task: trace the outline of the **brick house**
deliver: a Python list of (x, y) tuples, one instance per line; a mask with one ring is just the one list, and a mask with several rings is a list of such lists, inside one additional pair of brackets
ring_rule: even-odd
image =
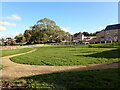
[(113, 42), (117, 42), (120, 41), (119, 37), (120, 35), (120, 24), (116, 24), (114, 25), (110, 25), (105, 28), (105, 38), (106, 36), (105, 41), (109, 42), (109, 41)]
[(120, 42), (120, 24), (116, 24), (114, 25), (109, 25), (103, 30), (99, 32), (96, 36), (97, 42), (106, 42), (104, 43), (109, 42)]
[(105, 30), (101, 30), (100, 32), (99, 30), (99, 34), (98, 32), (96, 36), (96, 41), (99, 42), (104, 42), (105, 40)]
[(118, 42), (120, 42), (120, 30), (118, 30)]

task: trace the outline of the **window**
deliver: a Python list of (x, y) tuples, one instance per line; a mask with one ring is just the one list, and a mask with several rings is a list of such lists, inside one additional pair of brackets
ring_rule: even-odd
[(104, 36), (102, 36), (101, 38), (100, 36), (100, 41), (104, 41)]
[(114, 41), (117, 42), (118, 38), (117, 36), (114, 36)]
[(111, 37), (109, 37), (105, 38), (109, 41), (111, 40)]
[(104, 41), (104, 38), (101, 38), (100, 41)]
[(115, 35), (117, 32), (117, 30), (114, 30)]
[(106, 33), (109, 34), (110, 34), (110, 30), (107, 30)]

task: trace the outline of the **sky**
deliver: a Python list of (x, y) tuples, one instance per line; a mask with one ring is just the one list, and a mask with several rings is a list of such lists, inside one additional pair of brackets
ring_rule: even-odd
[(0, 38), (13, 37), (21, 33), (23, 34), (26, 29), (29, 29), (29, 27), (35, 24), (36, 24), (37, 21), (44, 18), (48, 18), (56, 22), (57, 25), (60, 26), (61, 29), (72, 34), (79, 32), (83, 32), (86, 31), (90, 33), (93, 32), (99, 31), (103, 29), (108, 25), (117, 24), (118, 22), (118, 3), (116, 2), (2, 2), (2, 15), (0, 15)]

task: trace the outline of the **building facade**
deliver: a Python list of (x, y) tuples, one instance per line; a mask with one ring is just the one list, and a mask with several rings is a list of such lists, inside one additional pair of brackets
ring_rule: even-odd
[(81, 33), (77, 33), (73, 35), (73, 41), (76, 42), (82, 41), (84, 39), (84, 35)]
[(120, 30), (118, 30), (118, 42), (120, 42)]
[(96, 39), (96, 36), (84, 36), (83, 42), (84, 41), (88, 41), (88, 42), (93, 39)]
[(120, 24), (116, 24), (114, 25), (110, 25), (105, 28), (105, 38), (106, 36), (105, 41), (110, 42), (110, 41), (113, 42), (118, 42), (119, 40), (120, 33), (119, 35), (120, 29)]
[(109, 25), (103, 30), (99, 32), (96, 36), (97, 42), (106, 42), (104, 43), (109, 42), (120, 42), (120, 24), (116, 24), (114, 25)]
[(99, 42), (104, 42), (105, 41), (104, 37), (105, 39), (105, 30), (101, 30), (98, 34), (97, 32), (96, 39), (96, 41)]
[(96, 36), (83, 36), (85, 35), (81, 33), (77, 33), (73, 35), (73, 41), (76, 42), (91, 43), (95, 43), (96, 41), (95, 42)]

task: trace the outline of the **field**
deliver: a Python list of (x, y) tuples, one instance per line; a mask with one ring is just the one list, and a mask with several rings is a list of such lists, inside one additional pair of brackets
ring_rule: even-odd
[(22, 48), (24, 49), (19, 49), (7, 50), (2, 50), (2, 57), (12, 55), (22, 53), (27, 52), (34, 49), (30, 48)]
[[(22, 77), (18, 79), (11, 81), (2, 81), (2, 87), (17, 89), (57, 89), (62, 88), (62, 89), (81, 88), (115, 88), (115, 89), (119, 88), (119, 85), (120, 81), (119, 76), (120, 68), (115, 68), (117, 69), (110, 69), (96, 70), (78, 71), (62, 72), (58, 72), (47, 74), (42, 74), (26, 77)], [(100, 46), (98, 49), (95, 43), (95, 48), (91, 47), (89, 49), (89, 45), (62, 45), (56, 46), (40, 47), (33, 48), (38, 50), (31, 53), (28, 53), (23, 55), (17, 56), (10, 58), (13, 61), (17, 63), (27, 64), (34, 65), (54, 65), (58, 66), (67, 65), (67, 66), (72, 65), (81, 65), (98, 64), (103, 63), (120, 62), (120, 58), (119, 54), (120, 50), (119, 48), (101, 48)], [(11, 55), (15, 54), (29, 51), (34, 49), (28, 48), (24, 49), (10, 50), (2, 51), (6, 54), (3, 54), (4, 56)]]
[[(77, 88), (117, 88), (115, 89), (119, 88), (119, 85), (120, 81), (118, 72), (120, 72), (120, 68), (116, 69), (112, 69), (96, 70), (81, 71), (67, 72), (60, 72), (49, 74), (36, 75), (34, 76), (29, 77), (25, 77), (12, 81), (7, 82), (7, 85), (10, 87), (24, 88), (41, 89), (39, 88), (46, 89), (44, 88), (49, 89), (60, 88), (64, 89)], [(3, 88), (6, 85), (4, 81)]]
[(105, 63), (118, 62), (120, 61), (120, 57), (118, 52), (120, 52), (120, 49), (114, 48), (86, 48), (89, 46), (83, 45), (69, 46), (65, 45), (67, 46), (58, 46), (42, 47), (36, 47), (37, 51), (30, 53), (19, 56), (16, 56), (11, 58), (9, 58), (13, 61), (17, 63), (25, 64), (38, 65), (58, 65), (56, 66), (65, 65), (83, 65), (96, 64)]

